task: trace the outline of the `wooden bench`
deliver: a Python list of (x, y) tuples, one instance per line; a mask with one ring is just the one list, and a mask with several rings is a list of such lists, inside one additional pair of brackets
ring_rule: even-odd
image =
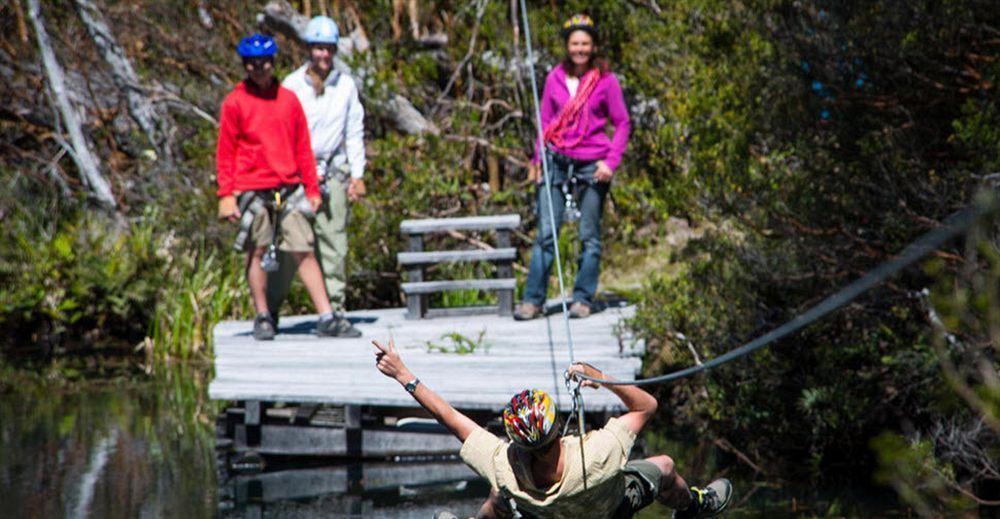
[[(407, 237), (408, 251), (399, 253), (397, 257), (399, 264), (407, 270), (409, 281), (401, 284), (401, 288), (407, 297), (407, 319), (417, 319), (438, 315), (442, 316), (469, 315), (497, 311), (503, 316), (512, 316), (516, 281), (513, 276), (512, 264), (516, 256), (516, 249), (511, 246), (511, 230), (520, 226), (520, 215), (507, 215), (437, 219), (405, 220), (400, 224), (400, 231)], [(496, 231), (496, 250), (464, 250), (424, 251), (424, 234), (464, 231)], [(487, 261), (497, 264), (497, 279), (425, 280), (425, 268), (430, 265), (444, 263), (474, 262)], [(453, 290), (494, 290), (498, 296), (498, 307), (480, 307), (429, 309), (427, 302), (430, 294)]]

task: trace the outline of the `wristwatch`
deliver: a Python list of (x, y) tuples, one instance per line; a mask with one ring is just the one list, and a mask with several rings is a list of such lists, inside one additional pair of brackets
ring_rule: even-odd
[(406, 383), (404, 386), (405, 390), (412, 395), (415, 391), (420, 381), (418, 378), (416, 378), (410, 382)]

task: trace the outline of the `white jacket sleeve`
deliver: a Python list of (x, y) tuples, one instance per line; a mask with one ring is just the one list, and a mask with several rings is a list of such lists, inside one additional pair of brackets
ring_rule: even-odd
[(351, 91), (344, 136), (347, 156), (352, 178), (362, 178), (366, 163), (364, 141), (363, 143), (364, 131), (363, 121), (364, 117), (364, 109), (360, 101), (358, 93), (352, 82)]

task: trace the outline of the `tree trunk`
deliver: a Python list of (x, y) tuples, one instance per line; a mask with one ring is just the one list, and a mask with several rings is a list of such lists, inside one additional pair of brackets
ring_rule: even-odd
[(157, 154), (162, 166), (171, 169), (175, 163), (172, 144), (175, 128), (164, 109), (156, 105), (148, 98), (130, 61), (110, 30), (101, 11), (91, 0), (74, 0), (77, 11), (87, 30), (110, 69), (116, 87), (125, 94), (130, 115), (144, 133)]
[(113, 211), (117, 206), (108, 182), (99, 169), (98, 161), (92, 152), (83, 131), (79, 116), (69, 102), (64, 71), (56, 58), (43, 22), (38, 0), (28, 0), (28, 16), (34, 28), (42, 57), (43, 64), (51, 93), (52, 101), (57, 112), (61, 115), (70, 139), (65, 145), (77, 166), (84, 184), (100, 206)]

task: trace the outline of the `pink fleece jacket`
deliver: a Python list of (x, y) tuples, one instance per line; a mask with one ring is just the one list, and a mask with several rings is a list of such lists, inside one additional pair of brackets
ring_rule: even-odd
[[(602, 160), (614, 171), (620, 163), (626, 149), (630, 131), (629, 117), (620, 86), (614, 74), (610, 72), (603, 74), (589, 99), (585, 109), (590, 111), (587, 127), (578, 126), (567, 131), (565, 139), (571, 142), (583, 135), (579, 143), (568, 149), (553, 148), (556, 152), (578, 160), (587, 161)], [(566, 85), (566, 73), (561, 63), (551, 70), (546, 79), (540, 108), (543, 127), (547, 127), (556, 120), (562, 108), (570, 99), (570, 94)], [(609, 118), (614, 128), (613, 137), (609, 138), (604, 130)], [(532, 162), (537, 164), (539, 160), (538, 144)]]

